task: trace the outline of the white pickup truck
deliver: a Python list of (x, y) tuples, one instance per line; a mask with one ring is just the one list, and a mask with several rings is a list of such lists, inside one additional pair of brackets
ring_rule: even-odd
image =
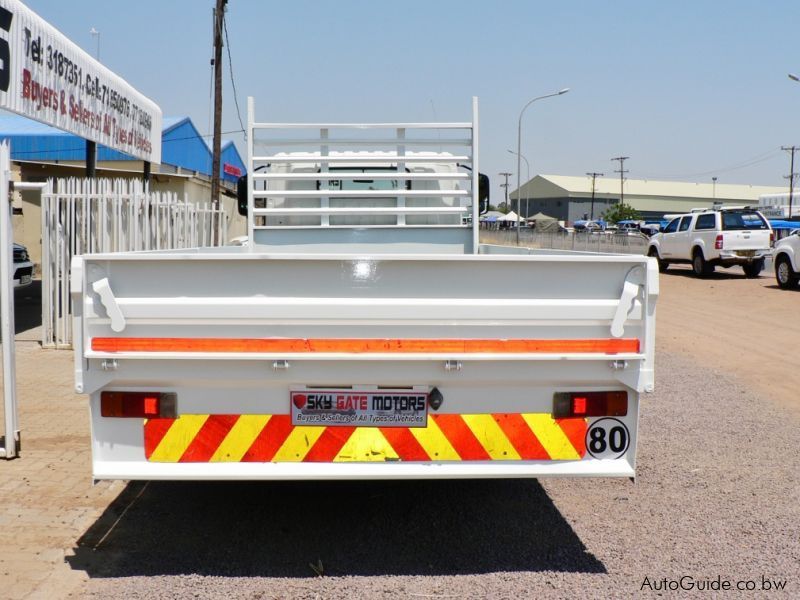
[(473, 121), (456, 123), (304, 124), (257, 123), (251, 98), (248, 104), (248, 177), (242, 209), (249, 214), (249, 240), (244, 247), (91, 255), (75, 258), (72, 265), (76, 390), (89, 395), (94, 479), (319, 479), (583, 476), (634, 477), (640, 393), (652, 391), (658, 273), (656, 261), (643, 256), (538, 251), (478, 245), (479, 197), (477, 101), (473, 101)]
[(776, 280), (780, 288), (785, 289), (795, 288), (800, 280), (800, 229), (798, 229), (775, 244), (774, 253), (774, 260)]
[(771, 253), (771, 246), (774, 240), (773, 233), (768, 221), (756, 210), (744, 207), (702, 210), (682, 215), (675, 215), (662, 231), (652, 236), (648, 248), (648, 255), (658, 260), (660, 271), (665, 271), (671, 263), (690, 263), (695, 274), (700, 277), (708, 275), (718, 266), (722, 267), (741, 266), (747, 278), (757, 277), (763, 269), (765, 260)]

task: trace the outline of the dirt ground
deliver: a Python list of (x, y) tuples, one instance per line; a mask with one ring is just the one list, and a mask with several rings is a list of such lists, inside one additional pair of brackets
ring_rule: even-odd
[(689, 266), (673, 265), (660, 278), (661, 295), (658, 303), (656, 340), (659, 349), (691, 357), (696, 364), (733, 376), (747, 385), (760, 389), (767, 398), (800, 413), (800, 397), (797, 376), (800, 371), (800, 353), (796, 350), (800, 339), (800, 287), (790, 290), (782, 290), (777, 286), (773, 273), (766, 271), (756, 280), (745, 279), (740, 268), (720, 269), (706, 279), (699, 279), (693, 275)]
[[(72, 394), (72, 353), (40, 349), (36, 342), (37, 332), (23, 327), (18, 333), (17, 356), (19, 400), (24, 452), (19, 460), (0, 462), (0, 495), (6, 500), (0, 510), (0, 521), (7, 544), (0, 558), (0, 598), (41, 598), (82, 597), (97, 591), (100, 597), (120, 597), (85, 566), (110, 556), (78, 556), (76, 548), (92, 555), (116, 544), (103, 537), (118, 529), (126, 534), (124, 513), (145, 488), (106, 482), (93, 486), (90, 479), (89, 434), (85, 397)], [(779, 290), (770, 272), (755, 280), (744, 279), (740, 269), (721, 270), (704, 281), (692, 276), (689, 269), (675, 266), (662, 276), (657, 322), (657, 346), (660, 353), (678, 354), (709, 372), (709, 386), (718, 377), (730, 377), (754, 392), (753, 397), (771, 400), (777, 412), (800, 411), (796, 378), (800, 370), (800, 356), (794, 346), (800, 337), (800, 291)], [(560, 496), (552, 486), (539, 494), (542, 505), (548, 503), (547, 494), (567, 507), (563, 517), (553, 508), (554, 521), (567, 528), (569, 484)], [(168, 495), (173, 493), (171, 486), (156, 486), (145, 494)], [(483, 596), (491, 587), (482, 590), (477, 580), (473, 591)], [(576, 542), (576, 556), (583, 554), (582, 545)], [(582, 533), (585, 543), (592, 542), (590, 533)], [(498, 562), (487, 571), (504, 570)], [(642, 465), (642, 476), (646, 481), (647, 467)], [(503, 483), (517, 490), (518, 483)], [(508, 563), (518, 568), (519, 559)], [(31, 311), (39, 310), (32, 300)], [(153, 506), (164, 507), (159, 500)], [(479, 493), (469, 486), (469, 493)]]

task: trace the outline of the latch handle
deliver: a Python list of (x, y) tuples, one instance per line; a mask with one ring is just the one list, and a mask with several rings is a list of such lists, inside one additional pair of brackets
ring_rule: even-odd
[(116, 332), (122, 332), (125, 328), (126, 322), (121, 310), (111, 289), (108, 278), (103, 278), (93, 283), (92, 288), (100, 297), (101, 302), (105, 308), (111, 321), (111, 329)]
[(611, 328), (611, 336), (618, 338), (624, 334), (624, 324), (635, 300), (639, 292), (640, 286), (644, 284), (644, 274), (641, 268), (635, 266), (627, 275), (623, 286), (623, 290), (612, 321)]

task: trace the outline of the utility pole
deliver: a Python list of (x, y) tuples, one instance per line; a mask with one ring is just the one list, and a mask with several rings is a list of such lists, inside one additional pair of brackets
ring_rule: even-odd
[(592, 186), (591, 190), (592, 194), (591, 199), (591, 213), (590, 220), (594, 220), (594, 213), (595, 191), (595, 187), (596, 177), (600, 176), (601, 177), (605, 175), (602, 173), (595, 172), (585, 173), (592, 178)]
[(716, 183), (718, 178), (717, 176), (713, 176), (712, 179), (712, 198), (714, 199), (716, 198), (715, 191), (716, 187)]
[(794, 157), (797, 147), (793, 145), (790, 147), (781, 147), (782, 150), (790, 152), (790, 174), (783, 177), (789, 180), (789, 211), (788, 218), (792, 219), (792, 215), (793, 193), (795, 176), (794, 165)]
[[(216, 0), (216, 7), (214, 13), (214, 57), (212, 62), (214, 69), (214, 126), (212, 148), (211, 183), (211, 202), (214, 209), (219, 211), (220, 179), (221, 135), (222, 101), (222, 54), (225, 11), (227, 0)], [(215, 245), (219, 243), (219, 227), (215, 227), (214, 238)]]
[(626, 156), (620, 156), (610, 159), (613, 161), (619, 161), (620, 165), (620, 169), (613, 172), (620, 173), (620, 208), (624, 207), (624, 174), (630, 171), (624, 169), (624, 161), (630, 158)]
[[(509, 187), (508, 178), (513, 174), (509, 172), (502, 172), (498, 174), (505, 178), (505, 182), (506, 183), (499, 185), (505, 189), (505, 203), (507, 212), (509, 208), (508, 191), (508, 185)], [(519, 196), (519, 191), (518, 194)]]

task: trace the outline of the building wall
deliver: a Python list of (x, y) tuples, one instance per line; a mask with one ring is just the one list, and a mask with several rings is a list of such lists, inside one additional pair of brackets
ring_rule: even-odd
[[(592, 207), (591, 198), (571, 198), (566, 196), (547, 198), (532, 198), (528, 200), (526, 205), (526, 200), (523, 196), (521, 214), (525, 216), (532, 216), (540, 212), (559, 220), (571, 222), (591, 217)], [(594, 218), (598, 219), (607, 208), (617, 202), (617, 198), (595, 198), (594, 205)]]
[[(531, 198), (528, 202), (528, 208), (526, 213), (526, 199), (522, 198), (522, 214), (529, 216), (541, 212), (560, 220), (566, 221), (570, 223), (587, 218), (591, 218), (592, 210), (591, 197), (578, 196), (580, 197), (559, 196), (550, 198)], [(651, 197), (645, 198), (625, 195), (624, 202), (638, 211), (641, 217), (645, 219), (660, 219), (665, 214), (670, 214), (688, 212), (695, 208), (711, 208), (716, 201), (713, 197), (708, 199), (663, 197)], [(618, 202), (620, 198), (604, 195), (604, 197), (596, 197), (594, 203), (594, 218), (599, 219), (610, 207)], [(744, 205), (752, 204), (743, 199), (742, 201), (725, 201), (724, 205)]]
[[(565, 196), (560, 197), (544, 198), (533, 198), (527, 199), (523, 197), (521, 203), (521, 209), (520, 213), (522, 216), (529, 217), (541, 212), (558, 220), (567, 220), (570, 199)], [(516, 206), (516, 201), (512, 201), (512, 206)]]
[(750, 205), (754, 204), (752, 201), (744, 199), (740, 200), (731, 200), (719, 201), (712, 198), (686, 198), (664, 197), (631, 197), (625, 196), (625, 202), (641, 212), (648, 213), (656, 213), (660, 216), (667, 214), (688, 212), (695, 208), (712, 208), (715, 202), (720, 202), (724, 205)]
[[(661, 218), (666, 214), (684, 213), (696, 208), (710, 208), (717, 202), (727, 205), (757, 205), (757, 195), (774, 188), (762, 186), (700, 184), (696, 183), (631, 180), (626, 183), (624, 202), (637, 210), (643, 218)], [(522, 214), (533, 214), (539, 211), (570, 223), (591, 214), (591, 178), (547, 175), (537, 175), (522, 186)], [(595, 197), (595, 219), (619, 200), (619, 183), (607, 180), (599, 180)], [(529, 207), (525, 210), (525, 197), (530, 198)], [(516, 198), (516, 190), (509, 193), (512, 199)]]
[(592, 219), (601, 219), (604, 213), (612, 206), (618, 203), (618, 198), (595, 198), (593, 204), (591, 198), (570, 198), (567, 220), (571, 223), (577, 220)]

